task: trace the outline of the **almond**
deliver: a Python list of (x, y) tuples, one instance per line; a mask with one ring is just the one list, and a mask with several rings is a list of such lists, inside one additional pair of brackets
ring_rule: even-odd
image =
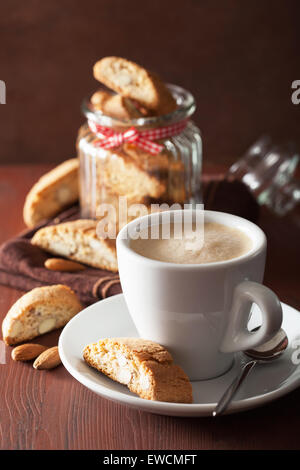
[(74, 261), (72, 261), (60, 258), (50, 258), (45, 261), (44, 265), (47, 269), (55, 271), (70, 272), (74, 272), (84, 270), (87, 268), (81, 264)]
[(34, 362), (33, 365), (34, 368), (39, 370), (48, 369), (52, 369), (58, 366), (61, 362), (57, 346), (56, 346), (46, 350), (39, 355)]
[(12, 352), (11, 356), (13, 360), (18, 361), (29, 361), (34, 359), (47, 349), (47, 347), (39, 344), (30, 343), (26, 343), (18, 346), (13, 349)]

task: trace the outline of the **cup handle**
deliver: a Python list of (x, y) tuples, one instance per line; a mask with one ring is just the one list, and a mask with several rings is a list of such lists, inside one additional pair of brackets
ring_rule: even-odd
[[(255, 282), (249, 281), (243, 281), (234, 290), (232, 306), (230, 312), (228, 325), (220, 347), (220, 352), (228, 353), (252, 349), (267, 341), (273, 337), (281, 327), (282, 321), (282, 309), (281, 304), (277, 296), (267, 287)], [(261, 311), (262, 315), (262, 325), (256, 332), (249, 332), (247, 326), (249, 319), (250, 308), (252, 303), (257, 304)]]

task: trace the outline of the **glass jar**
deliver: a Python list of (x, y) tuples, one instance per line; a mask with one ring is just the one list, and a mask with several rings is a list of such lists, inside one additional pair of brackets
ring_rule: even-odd
[(289, 212), (300, 202), (300, 182), (294, 176), (300, 157), (298, 152), (292, 142), (280, 143), (274, 142), (270, 136), (264, 135), (255, 142), (238, 161), (231, 166), (228, 172), (228, 179), (236, 179), (242, 181), (248, 188), (255, 198), (259, 205), (266, 206), (277, 215), (282, 216)]
[[(127, 206), (134, 204), (143, 204), (147, 212), (152, 204), (160, 204), (165, 203), (169, 205), (200, 202), (200, 182), (202, 158), (202, 141), (199, 129), (195, 125), (189, 118), (195, 111), (195, 101), (191, 94), (178, 86), (168, 85), (177, 102), (178, 108), (170, 114), (156, 117), (145, 117), (129, 120), (120, 120), (107, 116), (96, 110), (89, 101), (84, 101), (82, 109), (88, 121), (80, 128), (77, 143), (78, 155), (80, 159), (80, 192), (81, 214), (82, 218), (103, 218), (103, 205), (110, 204), (115, 205), (117, 212), (120, 205), (120, 197), (126, 198)], [(158, 131), (163, 133), (172, 134), (167, 137), (151, 141), (160, 148), (152, 153), (139, 142), (124, 138), (124, 134), (134, 132), (144, 139), (144, 132)], [(103, 144), (103, 128), (106, 136), (115, 135), (114, 145), (110, 148), (105, 148)], [(101, 134), (99, 139), (99, 126), (101, 126)]]

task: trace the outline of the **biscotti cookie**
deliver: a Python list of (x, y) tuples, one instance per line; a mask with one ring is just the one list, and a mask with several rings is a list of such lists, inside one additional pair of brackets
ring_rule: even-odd
[(130, 99), (117, 94), (113, 94), (103, 90), (99, 90), (93, 94), (91, 98), (91, 102), (96, 110), (100, 111), (105, 115), (109, 116), (116, 119), (124, 120), (135, 119), (143, 116), (143, 114), (141, 113)]
[(41, 287), (36, 288), (22, 296), (10, 309), (3, 321), (2, 326), (3, 339), (7, 345), (11, 345), (30, 340), (40, 335), (63, 326), (75, 315), (83, 308), (76, 295), (70, 288), (64, 285), (55, 285), (51, 286)]
[[(171, 204), (176, 203), (183, 205), (188, 199), (188, 193), (185, 187), (186, 180), (185, 175), (185, 170), (183, 162), (180, 160), (170, 163), (168, 177), (168, 185), (166, 193), (163, 197), (165, 199)], [(191, 191), (188, 187), (187, 189)]]
[[(158, 198), (166, 191), (166, 180), (167, 174), (166, 167), (167, 165), (165, 157), (160, 158), (160, 155), (144, 154), (144, 157), (139, 159), (137, 153), (133, 154), (129, 154), (125, 149), (119, 149), (117, 150), (105, 150), (103, 160), (99, 160), (98, 166), (99, 178), (99, 185), (102, 181), (105, 186), (109, 188), (111, 192), (115, 193), (121, 196), (125, 195), (137, 202), (141, 202), (145, 197)], [(163, 159), (161, 166), (159, 162)]]
[(115, 240), (99, 238), (96, 233), (97, 221), (91, 220), (80, 219), (75, 221), (67, 222), (42, 228), (36, 232), (31, 241), (32, 244), (37, 246), (50, 253), (68, 258), (97, 268), (117, 271), (117, 264)]
[(33, 227), (42, 221), (50, 218), (54, 216), (64, 208), (78, 200), (79, 194), (78, 174), (79, 162), (77, 158), (73, 158), (64, 162), (49, 172), (42, 176), (29, 192), (26, 198), (23, 211), (24, 222), (29, 227)]
[(106, 339), (101, 339), (96, 343), (89, 344), (84, 348), (83, 357), (88, 364), (117, 382), (121, 383), (128, 386), (129, 390), (145, 399), (169, 402), (192, 403), (192, 386), (187, 376), (181, 368), (173, 363), (173, 359), (169, 352), (162, 346), (154, 342), (138, 338), (108, 338)]
[(156, 177), (165, 187), (164, 193), (155, 198), (159, 197), (170, 204), (177, 203), (183, 204), (186, 200), (185, 187), (185, 180), (184, 165), (181, 160), (175, 161), (173, 155), (167, 149), (163, 149), (159, 154), (153, 155), (132, 144), (126, 143), (123, 147), (127, 155), (131, 157), (134, 162), (151, 175)]
[(109, 88), (125, 97), (131, 98), (147, 108), (155, 111), (157, 115), (167, 114), (175, 110), (177, 106), (176, 102), (170, 92), (161, 80), (157, 76), (152, 74), (142, 67), (135, 63), (119, 57), (105, 57), (97, 62), (94, 66), (94, 77)]
[(123, 146), (124, 152), (129, 156), (130, 156), (133, 162), (142, 169), (147, 172), (151, 175), (154, 175), (159, 178), (162, 176), (166, 176), (169, 169), (169, 161), (170, 155), (165, 148), (159, 153), (154, 155), (148, 152), (136, 145), (131, 143), (124, 143)]
[[(151, 205), (152, 200), (145, 198), (137, 202), (135, 199), (131, 199), (127, 196), (121, 196), (115, 193), (112, 193), (108, 187), (102, 188), (101, 194), (96, 195), (96, 207), (95, 216), (99, 221), (105, 219), (105, 222), (109, 223), (113, 229), (115, 225), (117, 235), (123, 226), (135, 219), (135, 218), (147, 215), (151, 212)], [(107, 225), (105, 225), (106, 229), (107, 231)]]

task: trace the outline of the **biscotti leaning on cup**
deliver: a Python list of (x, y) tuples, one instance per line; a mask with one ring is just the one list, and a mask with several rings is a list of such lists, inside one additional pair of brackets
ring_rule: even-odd
[(125, 385), (134, 393), (145, 399), (169, 402), (188, 403), (192, 403), (192, 386), (187, 376), (179, 366), (174, 364), (171, 354), (162, 346), (152, 341), (139, 338), (107, 338), (88, 345), (84, 348), (83, 355), (84, 360), (91, 366), (109, 377), (113, 380)]
[(79, 197), (79, 188), (78, 177), (79, 161), (76, 157), (62, 163), (47, 173), (42, 176), (29, 192), (26, 198), (23, 211), (23, 216), (25, 224), (29, 227), (33, 227), (39, 223), (52, 217), (59, 213), (61, 210), (77, 201)]
[(2, 329), (3, 339), (6, 344), (12, 345), (27, 341), (53, 330), (63, 326), (83, 308), (75, 293), (68, 287), (63, 285), (48, 286), (35, 288), (18, 299), (8, 312), (2, 323)]
[(97, 221), (85, 219), (80, 219), (75, 221), (67, 222), (61, 224), (48, 226), (42, 228), (37, 231), (31, 240), (31, 243), (52, 254), (61, 256), (98, 268), (116, 272), (118, 270), (117, 261), (115, 240), (107, 238), (105, 239), (99, 238), (96, 231), (97, 225)]

